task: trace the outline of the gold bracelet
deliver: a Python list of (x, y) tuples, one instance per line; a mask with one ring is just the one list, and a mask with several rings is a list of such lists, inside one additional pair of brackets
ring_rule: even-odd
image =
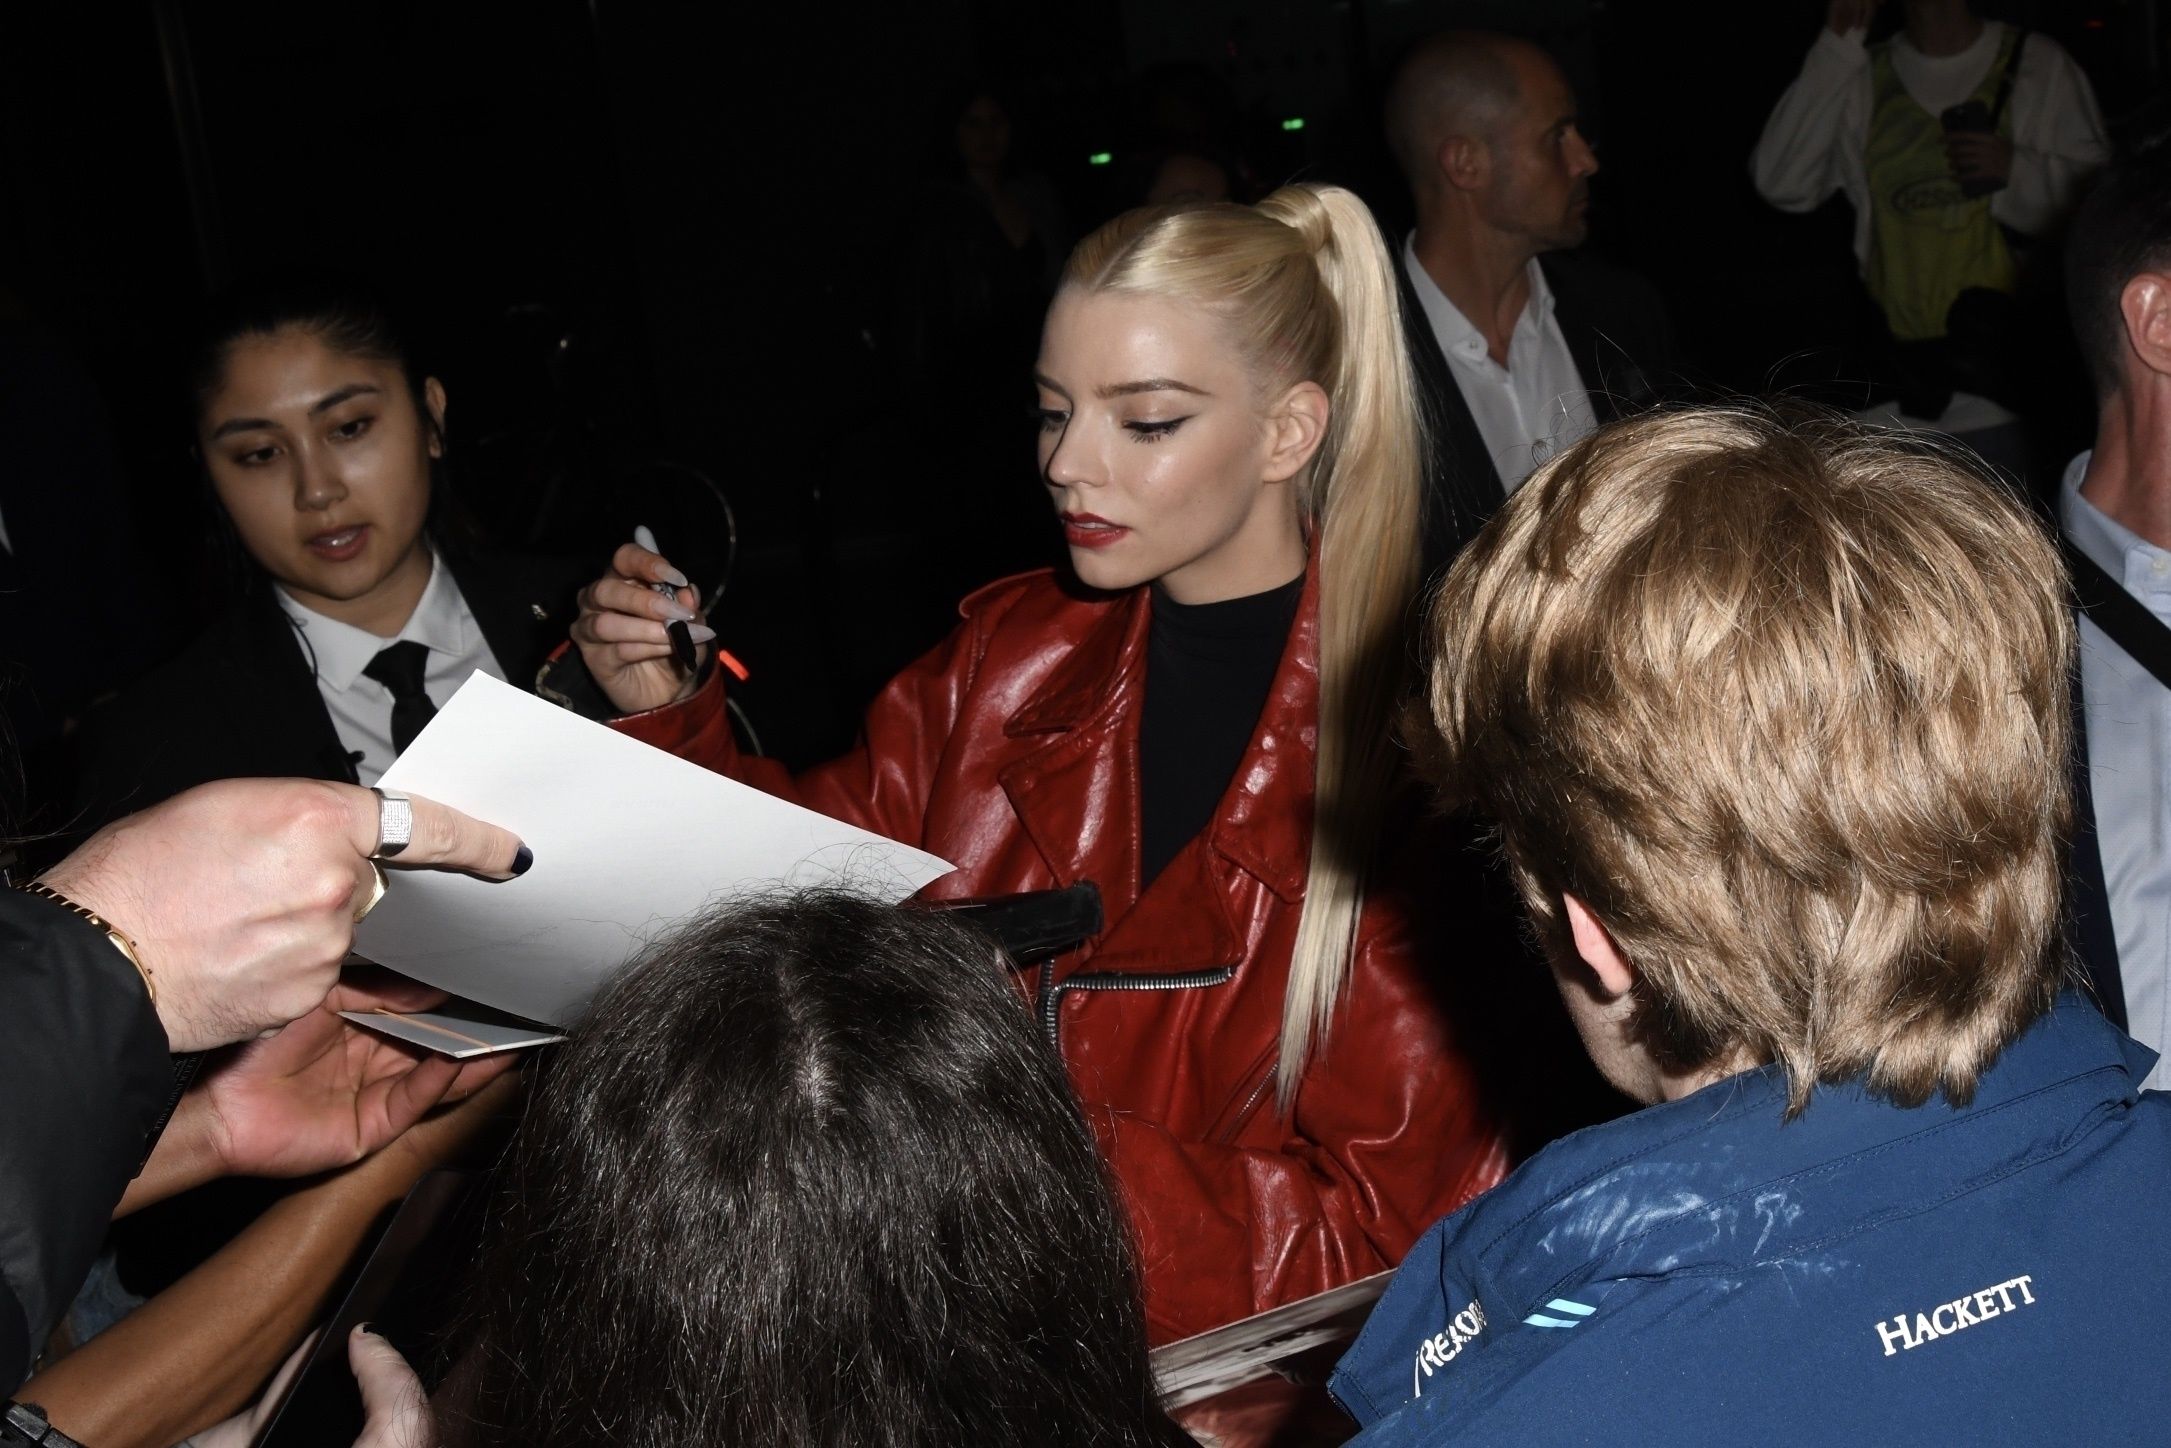
[(152, 972), (139, 956), (133, 942), (122, 932), (96, 913), (65, 896), (42, 881), (30, 881), (16, 884), (15, 888), (21, 892), (51, 901), (81, 918), (105, 933), (108, 939), (136, 970), (143, 981), (151, 1004), (155, 1008), (157, 1000), (156, 987)]

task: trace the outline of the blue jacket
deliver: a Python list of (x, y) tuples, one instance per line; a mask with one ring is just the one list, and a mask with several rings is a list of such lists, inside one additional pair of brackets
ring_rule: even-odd
[(1561, 1140), (1418, 1241), (1330, 1384), (1370, 1447), (1456, 1443), (2046, 1443), (2171, 1441), (2171, 1094), (2137, 1091), (2155, 1058), (2070, 996), (1998, 1057), (1969, 1104), (1901, 1108), (1851, 1085), (1820, 1087), (1799, 1119), (1784, 1122), (1784, 1076), (1768, 1067)]

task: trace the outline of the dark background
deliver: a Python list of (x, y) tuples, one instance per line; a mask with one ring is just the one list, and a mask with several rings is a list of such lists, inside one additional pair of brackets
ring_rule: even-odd
[[(360, 0), (332, 6), (139, 1), (0, 9), (0, 300), (86, 369), (108, 409), (129, 518), (89, 572), (141, 580), (145, 655), (179, 646), (215, 600), (175, 355), (210, 287), (270, 264), (362, 266), (417, 302), (433, 323), (435, 369), (449, 387), (456, 481), (476, 513), (511, 537), (571, 496), (629, 488), (654, 499), (665, 549), (723, 576), (723, 526), (689, 467), (721, 487), (736, 512), (738, 559), (714, 622), (756, 676), (744, 692), (769, 751), (802, 763), (842, 748), (871, 689), (942, 632), (964, 585), (1055, 554), (1052, 533), (989, 549), (959, 524), (980, 490), (1037, 501), (1022, 375), (1014, 398), (902, 373), (889, 335), (911, 216), (948, 123), (937, 97), (968, 72), (995, 78), (1011, 100), (1020, 152), (1057, 188), (1075, 235), (1133, 202), (1157, 137), (1208, 130), (1262, 188), (1299, 176), (1355, 185), (1395, 231), (1408, 212), (1376, 132), (1383, 74), (1409, 39), (1454, 23), (1510, 29), (1546, 42), (1577, 84), (1604, 169), (1595, 182), (1593, 245), (1658, 282), (1707, 381), (1732, 391), (1813, 390), (1838, 368), (1834, 327), (1855, 287), (1845, 207), (1789, 218), (1764, 207), (1747, 182), (1747, 151), (1824, 18), (1824, 0), (1101, 0), (1097, 3), (675, 5), (565, 0), (463, 6)], [(2086, 67), (2113, 122), (2162, 88), (2166, 0), (2010, 0), (1982, 10), (2050, 33)], [(1016, 426), (1015, 465), (967, 478), (975, 429)], [(542, 539), (603, 560), (618, 537)]]

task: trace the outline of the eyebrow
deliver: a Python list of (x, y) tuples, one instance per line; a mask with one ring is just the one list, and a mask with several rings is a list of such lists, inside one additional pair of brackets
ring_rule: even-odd
[[(1204, 390), (1172, 378), (1158, 377), (1107, 385), (1096, 389), (1096, 396), (1104, 399), (1166, 391), (1175, 391), (1206, 398), (1212, 395)], [(1067, 390), (1043, 374), (1035, 372), (1035, 380), (1042, 387), (1066, 397), (1070, 395)]]
[[(357, 382), (334, 390), (309, 407), (308, 416), (316, 417), (358, 396), (381, 393), (383, 389), (373, 383)], [(240, 432), (272, 428), (277, 425), (268, 419), (254, 418), (234, 418), (221, 423), (213, 430), (211, 437), (215, 440)]]
[(1202, 397), (1211, 396), (1203, 390), (1172, 378), (1151, 378), (1136, 381), (1114, 384), (1097, 389), (1097, 395), (1104, 399), (1163, 391), (1174, 391)]

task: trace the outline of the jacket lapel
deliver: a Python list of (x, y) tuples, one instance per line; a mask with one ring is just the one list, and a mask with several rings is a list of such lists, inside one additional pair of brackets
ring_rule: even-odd
[(1585, 388), (1594, 415), (1602, 425), (1621, 416), (1621, 405), (1600, 352), (1600, 333), (1589, 306), (1589, 299), (1576, 283), (1571, 269), (1564, 269), (1552, 255), (1540, 257), (1540, 265), (1554, 298), (1554, 317)]
[(1250, 942), (1232, 914), (1232, 893), (1247, 874), (1288, 905), (1301, 902), (1308, 862), (1316, 743), (1318, 568), (1313, 566), (1267, 701), (1233, 780), (1201, 837), (1184, 846), (1143, 896), (1138, 882), (1139, 830), (1138, 731), (1151, 596), (1143, 587), (1108, 612), (1008, 721), (1004, 732), (1014, 739), (1048, 736), (1047, 744), (1000, 771), (1001, 783), (1021, 825), (1059, 886), (1090, 879), (1100, 888), (1109, 928), (1085, 956), (1095, 971), (1162, 971), (1238, 964)]
[(562, 598), (554, 596), (565, 591), (553, 581), (518, 576), (522, 571), (490, 559), (445, 559), (469, 609), (509, 683), (532, 693), (537, 675), (550, 651), (566, 637), (573, 617)]
[(243, 644), (224, 655), (225, 679), (208, 685), (221, 691), (225, 709), (237, 713), (241, 732), (262, 745), (264, 767), (254, 772), (266, 775), (296, 775), (351, 783), (355, 778), (354, 766), (340, 740), (315, 679), (314, 669), (303, 641), (268, 588), (246, 604), (239, 623)]
[(1269, 692), (1244, 753), (1202, 836), (1185, 846), (1143, 896), (1129, 920), (1117, 922), (1095, 962), (1096, 969), (1169, 970), (1239, 965), (1252, 946), (1250, 927), (1263, 918), (1258, 910), (1237, 904), (1251, 892), (1245, 876), (1290, 908), (1301, 906), (1309, 858), (1317, 736), (1317, 636), (1319, 567), (1316, 550), (1308, 568), (1303, 594)]
[(1633, 309), (1601, 283), (1600, 276), (1572, 254), (1552, 253), (1539, 259), (1555, 299), (1555, 317), (1586, 390), (1596, 419), (1602, 424), (1661, 405), (1666, 399), (1673, 361), (1670, 344), (1646, 321), (1639, 324)]
[(1289, 904), (1301, 901), (1308, 869), (1314, 806), (1318, 724), (1318, 621), (1320, 569), (1315, 556), (1268, 698), (1242, 760), (1207, 832), (1210, 848)]
[(1397, 254), (1394, 269), (1400, 295), (1402, 319), (1428, 442), (1424, 518), (1424, 561), (1428, 576), (1441, 571), (1490, 518), (1505, 499), (1505, 488), (1409, 277), (1403, 255)]
[(1005, 724), (1005, 735), (1017, 740), (1047, 739), (1045, 744), (1002, 768), (998, 778), (1024, 831), (1060, 887), (1090, 879), (1101, 891), (1106, 916), (1113, 921), (1127, 911), (1137, 896), (1137, 716), (1149, 614), (1148, 590), (1140, 588), (1108, 607)]

